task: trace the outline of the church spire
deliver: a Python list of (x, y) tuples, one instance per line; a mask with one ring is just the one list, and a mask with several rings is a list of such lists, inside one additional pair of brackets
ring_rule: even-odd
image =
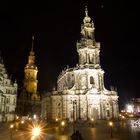
[(34, 36), (32, 36), (32, 45), (31, 52), (33, 52), (34, 42)]
[(86, 5), (85, 7), (85, 15), (87, 18), (88, 14), (88, 10)]
[(84, 24), (90, 23), (91, 19), (88, 15), (88, 9), (86, 5), (85, 7), (85, 14), (84, 21), (83, 19)]
[(27, 92), (37, 94), (37, 85), (38, 81), (37, 78), (37, 74), (38, 70), (36, 65), (35, 62), (35, 54), (33, 49), (34, 45), (34, 36), (32, 36), (32, 41), (31, 50), (28, 57), (28, 63), (25, 68), (24, 71), (25, 73), (24, 86), (26, 88)]
[(83, 20), (83, 24), (81, 26), (81, 32), (82, 38), (87, 39), (85, 40), (89, 39), (93, 41), (93, 44), (95, 42), (94, 33), (94, 28), (95, 30), (93, 21), (91, 21), (91, 19), (88, 15), (88, 9), (86, 5), (85, 7), (85, 16)]
[(88, 14), (88, 9), (86, 5), (85, 8), (85, 15), (83, 20), (83, 24), (81, 26), (81, 37), (80, 42), (77, 43), (77, 50), (79, 54), (79, 64), (82, 65), (93, 65), (91, 66), (98, 68), (96, 67), (100, 67), (99, 60), (100, 44), (98, 43), (96, 43), (95, 39), (94, 30), (95, 30), (93, 21), (91, 19)]
[(34, 46), (34, 36), (32, 36), (32, 45), (29, 57), (28, 58), (28, 64), (32, 65), (33, 64), (35, 63), (35, 58), (34, 54), (35, 54), (33, 50)]

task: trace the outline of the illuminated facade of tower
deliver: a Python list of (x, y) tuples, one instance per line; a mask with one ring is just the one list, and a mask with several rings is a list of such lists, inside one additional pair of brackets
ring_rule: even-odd
[(23, 85), (20, 90), (17, 102), (17, 114), (21, 116), (27, 116), (25, 115), (33, 116), (33, 114), (37, 114), (39, 117), (41, 108), (40, 99), (40, 95), (38, 94), (37, 87), (38, 82), (37, 78), (37, 74), (38, 70), (36, 65), (35, 62), (35, 54), (33, 50), (34, 37), (32, 37), (32, 47), (28, 58), (28, 62), (25, 67), (24, 70), (25, 76), (23, 81)]
[(32, 48), (30, 52), (30, 54), (28, 58), (28, 64), (25, 66), (24, 71), (25, 75), (24, 82), (24, 86), (26, 90), (29, 94), (32, 94), (32, 100), (38, 100), (37, 89), (38, 80), (37, 79), (37, 74), (38, 70), (36, 65), (35, 64), (35, 54), (33, 50), (34, 37), (32, 37)]
[(79, 64), (72, 68), (67, 68), (62, 71), (58, 77), (57, 82), (57, 90), (52, 91), (51, 93), (46, 95), (46, 97), (42, 98), (42, 117), (49, 119), (55, 120), (56, 118), (60, 120), (64, 120), (65, 119), (71, 121), (79, 119), (86, 120), (94, 118), (95, 119), (99, 119), (118, 118), (118, 111), (119, 113), (118, 104), (118, 97), (116, 89), (112, 88), (109, 90), (106, 89), (104, 85), (104, 71), (101, 67), (100, 62), (100, 43), (95, 41), (94, 30), (95, 30), (93, 21), (91, 19), (88, 15), (88, 11), (86, 7), (85, 12), (85, 16), (83, 20), (83, 24), (81, 26), (81, 39), (76, 44), (79, 57)]

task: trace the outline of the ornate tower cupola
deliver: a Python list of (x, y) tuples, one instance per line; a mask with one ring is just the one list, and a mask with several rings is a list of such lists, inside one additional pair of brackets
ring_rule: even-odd
[(34, 41), (34, 37), (32, 37), (32, 46), (29, 57), (28, 58), (28, 63), (25, 67), (24, 69), (25, 75), (24, 82), (24, 86), (27, 92), (32, 94), (32, 95), (36, 94), (37, 96), (37, 85), (38, 81), (37, 78), (37, 74), (38, 70), (36, 65), (35, 64), (35, 54), (33, 50), (34, 44), (33, 46)]
[(89, 39), (95, 41), (94, 34), (94, 28), (95, 30), (93, 21), (91, 21), (91, 19), (88, 15), (88, 11), (86, 6), (85, 11), (85, 16), (83, 20), (83, 24), (84, 23), (81, 27), (81, 32), (82, 38), (87, 39)]
[(95, 68), (99, 68), (100, 66), (99, 54), (100, 52), (100, 43), (98, 43), (95, 41), (94, 30), (95, 30), (93, 21), (91, 19), (88, 15), (87, 5), (85, 8), (85, 16), (83, 20), (83, 24), (81, 26), (81, 38), (79, 42), (77, 42), (77, 49), (79, 56), (79, 62), (80, 66), (91, 66)]

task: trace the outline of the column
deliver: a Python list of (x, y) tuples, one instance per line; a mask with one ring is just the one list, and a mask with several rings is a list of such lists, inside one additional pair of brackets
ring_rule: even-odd
[(79, 105), (78, 104), (79, 111), (78, 109), (79, 113), (79, 119), (81, 119), (81, 114), (80, 110), (81, 112), (80, 101), (80, 94), (79, 97), (79, 103), (78, 101)]

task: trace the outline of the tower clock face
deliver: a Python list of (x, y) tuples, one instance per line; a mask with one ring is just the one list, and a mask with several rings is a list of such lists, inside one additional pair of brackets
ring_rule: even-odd
[(73, 72), (68, 74), (67, 85), (68, 89), (72, 88), (74, 86), (75, 80), (74, 73)]

